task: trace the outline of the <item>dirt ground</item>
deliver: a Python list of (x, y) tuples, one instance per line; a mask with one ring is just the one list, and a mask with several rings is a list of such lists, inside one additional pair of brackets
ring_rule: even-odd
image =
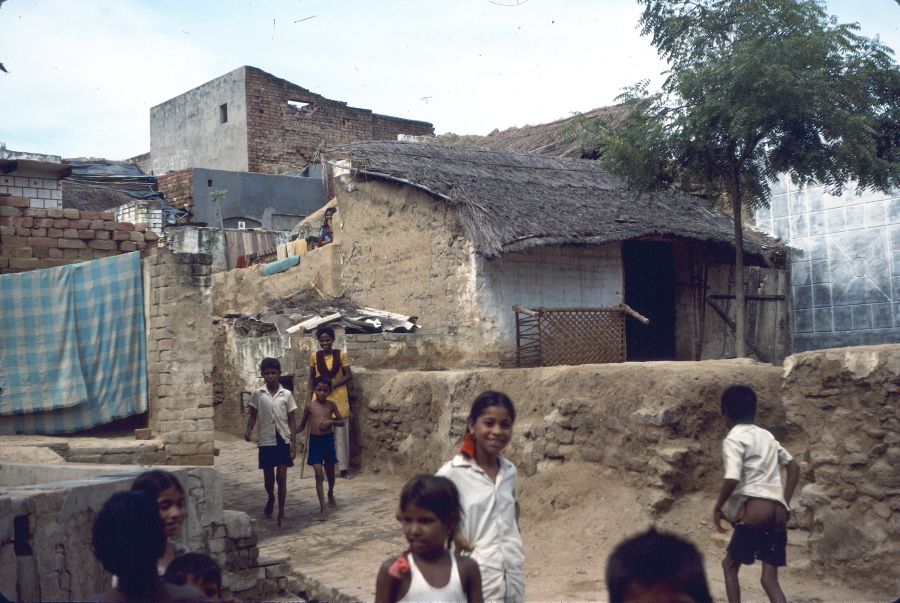
[[(680, 498), (671, 511), (654, 520), (638, 501), (638, 493), (624, 486), (612, 471), (597, 464), (572, 464), (555, 468), (521, 481), (522, 533), (526, 554), (526, 594), (529, 601), (606, 601), (606, 588), (603, 575), (608, 552), (622, 539), (655, 523), (659, 528), (675, 532), (695, 542), (704, 554), (712, 595), (722, 601), (726, 595), (719, 563), (729, 536), (716, 534), (709, 518), (715, 492), (699, 492)], [(372, 600), (375, 574), (381, 561), (400, 552), (404, 546), (401, 531), (391, 516), (403, 480), (363, 471), (353, 480), (338, 480), (336, 491), (340, 506), (327, 524), (315, 522), (314, 482), (309, 473), (300, 481), (298, 466), (289, 471), (288, 519), (293, 529), (281, 533), (261, 514), (261, 473), (255, 467), (255, 446), (232, 436), (216, 433), (221, 453), (215, 462), (223, 475), (223, 496), (226, 508), (245, 511), (256, 519), (262, 554), (291, 554), (295, 570), (322, 586), (334, 588), (344, 600)], [(866, 601), (891, 600), (875, 593), (859, 592), (810, 573), (804, 532), (791, 531), (787, 568), (781, 572), (782, 587), (791, 601)], [(742, 569), (743, 596), (746, 601), (766, 601), (759, 583), (760, 565)]]

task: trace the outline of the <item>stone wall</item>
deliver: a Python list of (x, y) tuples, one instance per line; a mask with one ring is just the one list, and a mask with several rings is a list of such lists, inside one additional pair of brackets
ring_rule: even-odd
[[(102, 569), (91, 548), (91, 528), (94, 517), (113, 493), (129, 489), (138, 471), (110, 466), (3, 463), (0, 467), (2, 491), (0, 495), (0, 592), (14, 601), (78, 601), (109, 588), (111, 576)], [(194, 467), (189, 469), (171, 469), (185, 490), (187, 517), (179, 538), (191, 551), (209, 554), (223, 569), (223, 599), (258, 600), (284, 594), (286, 589), (296, 591), (300, 585), (291, 576), (289, 558), (259, 557), (258, 540), (252, 519), (243, 512), (223, 511), (220, 476), (213, 467)]]
[(193, 172), (192, 168), (189, 168), (159, 175), (157, 179), (157, 183), (158, 191), (170, 205), (191, 211), (193, 207)]
[(29, 208), (29, 199), (22, 197), (0, 196), (0, 272), (5, 274), (59, 266), (136, 251), (155, 246), (158, 236), (143, 223), (135, 224), (115, 221), (115, 215), (111, 212), (92, 212), (66, 208)]
[(183, 465), (209, 465), (213, 463), (214, 441), (212, 371), (213, 364), (212, 343), (211, 257), (207, 254), (158, 253), (144, 260), (145, 315), (147, 319), (147, 341), (149, 424), (153, 434), (164, 440), (168, 464)]
[(29, 204), (24, 207), (39, 208), (62, 208), (62, 191), (58, 175), (52, 172), (36, 171), (30, 175), (23, 172), (27, 170), (16, 170), (14, 174), (0, 174), (0, 196), (6, 195), (26, 198)]
[[(256, 68), (244, 67), (246, 80), (247, 110), (247, 131), (248, 171), (275, 174), (283, 173), (313, 162), (316, 149), (320, 146), (327, 148), (363, 140), (396, 140), (398, 134), (434, 135), (434, 129), (430, 123), (374, 114), (370, 110), (348, 107), (346, 102), (334, 101)], [(220, 167), (215, 164), (203, 167)]]
[(359, 417), (360, 463), (366, 468), (404, 477), (423, 471), (432, 472), (454, 454), (463, 435), (470, 406), (477, 395), (488, 388), (506, 392), (516, 405), (517, 415), (512, 439), (504, 454), (516, 463), (523, 477), (567, 467), (570, 463), (602, 463), (620, 473), (623, 483), (640, 491), (640, 502), (657, 511), (668, 509), (680, 495), (699, 490), (715, 490), (722, 480), (721, 442), (728, 430), (720, 413), (720, 395), (731, 383), (744, 383), (756, 389), (760, 402), (759, 423), (783, 434), (785, 417), (781, 399), (779, 368), (747, 361), (722, 360), (691, 363), (677, 362), (632, 363), (525, 369), (495, 369), (425, 372), (361, 371), (354, 379)]
[(795, 501), (795, 522), (810, 531), (809, 551), (814, 569), (819, 576), (845, 580), (850, 584), (894, 592), (896, 588), (896, 569), (900, 563), (900, 384), (900, 345), (882, 345), (806, 352), (789, 357), (784, 363), (784, 400), (792, 449), (803, 470), (801, 484), (806, 482)]

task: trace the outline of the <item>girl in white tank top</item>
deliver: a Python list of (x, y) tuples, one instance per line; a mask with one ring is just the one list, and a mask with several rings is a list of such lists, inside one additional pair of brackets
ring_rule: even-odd
[(386, 560), (380, 568), (376, 584), (376, 601), (393, 603), (425, 601), (439, 603), (482, 603), (481, 578), (477, 563), (470, 557), (460, 557), (447, 550), (460, 519), (459, 494), (453, 482), (444, 477), (422, 474), (411, 479), (403, 488), (397, 515), (410, 546), (402, 556)]

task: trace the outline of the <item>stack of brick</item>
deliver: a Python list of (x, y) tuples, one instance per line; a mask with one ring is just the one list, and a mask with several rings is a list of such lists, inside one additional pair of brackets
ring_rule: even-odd
[(29, 199), (22, 197), (0, 196), (0, 273), (13, 273), (77, 263), (94, 259), (117, 255), (156, 246), (159, 236), (148, 230), (145, 223), (136, 224), (117, 222), (113, 213), (84, 211), (68, 208), (29, 208)]
[(193, 205), (192, 191), (193, 181), (193, 172), (192, 168), (185, 169), (161, 175), (157, 179), (157, 184), (158, 190), (170, 205), (192, 211)]
[(277, 557), (259, 556), (258, 537), (255, 533), (252, 520), (246, 513), (234, 511), (223, 510), (224, 526), (217, 527), (216, 534), (224, 537), (209, 540), (209, 553), (223, 569), (222, 600), (238, 599), (250, 601), (271, 600), (273, 596), (279, 595), (283, 596), (286, 592), (296, 593), (299, 589), (299, 582), (291, 577), (292, 567), (289, 556)]
[(168, 465), (213, 465), (214, 443), (212, 369), (212, 339), (211, 256), (207, 254), (171, 253), (166, 251), (144, 259), (145, 298), (147, 325), (148, 399), (150, 410), (149, 425), (153, 433), (164, 440)]

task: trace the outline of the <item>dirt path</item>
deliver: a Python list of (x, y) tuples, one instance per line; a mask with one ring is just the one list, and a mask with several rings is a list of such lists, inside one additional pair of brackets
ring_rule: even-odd
[[(224, 508), (248, 512), (257, 522), (261, 555), (290, 555), (294, 569), (308, 591), (321, 600), (373, 600), (376, 571), (383, 560), (400, 552), (406, 546), (393, 512), (403, 480), (367, 473), (350, 480), (338, 479), (335, 492), (339, 505), (327, 523), (314, 521), (319, 509), (311, 469), (301, 481), (299, 463), (289, 470), (287, 516), (291, 528), (282, 532), (261, 513), (265, 500), (261, 471), (256, 468), (256, 445), (217, 431), (216, 442), (221, 452), (215, 463), (222, 475)], [(572, 464), (522, 481), (522, 533), (526, 551), (526, 593), (529, 601), (606, 601), (606, 588), (603, 575), (608, 552), (625, 537), (654, 523), (638, 502), (636, 494), (622, 486), (615, 476), (596, 465)], [(675, 508), (656, 522), (658, 527), (686, 536), (702, 549), (713, 596), (724, 600), (725, 591), (719, 564), (729, 535), (721, 536), (708, 524), (713, 494), (697, 494), (682, 498)], [(805, 552), (805, 534), (791, 531), (788, 552), (789, 566), (781, 572), (782, 587), (793, 601), (867, 601), (886, 600), (874, 594), (857, 592), (812, 575)], [(760, 569), (759, 565), (742, 569), (743, 596), (748, 601), (766, 600), (759, 582)]]

